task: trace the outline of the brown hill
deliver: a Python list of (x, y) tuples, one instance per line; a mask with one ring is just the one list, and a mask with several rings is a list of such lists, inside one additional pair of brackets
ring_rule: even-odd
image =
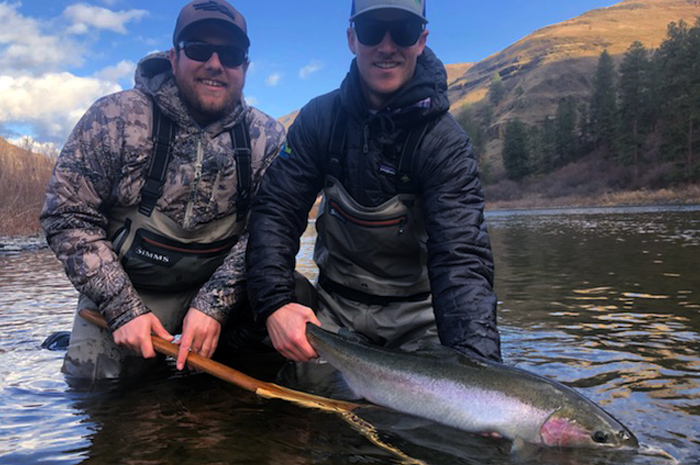
[(447, 74), (447, 80), (448, 86), (452, 85), (456, 81), (464, 76), (474, 65), (474, 63), (462, 63), (460, 64), (446, 64), (445, 67)]
[(0, 137), (0, 236), (17, 235), (35, 233), (39, 230), (38, 215), (43, 204), (46, 185), (54, 162), (45, 156), (24, 150), (11, 144), (4, 139)]
[(278, 118), (278, 121), (284, 126), (287, 131), (291, 125), (298, 114), (300, 110), (296, 110), (291, 113), (285, 116)]
[(648, 49), (657, 48), (666, 37), (668, 24), (683, 19), (693, 26), (700, 13), (700, 0), (626, 0), (614, 6), (592, 10), (576, 18), (540, 29), (505, 49), (469, 67), (466, 72), (451, 83), (448, 90), (453, 112), (458, 113), (464, 105), (481, 101), (486, 95), (494, 73), (499, 72), (506, 90), (505, 97), (494, 111), (494, 122), (498, 124), (513, 118), (518, 118), (533, 123), (554, 114), (559, 99), (564, 96), (587, 97), (591, 91), (591, 80), (600, 54), (607, 49), (610, 54), (619, 58), (635, 40), (641, 41)]

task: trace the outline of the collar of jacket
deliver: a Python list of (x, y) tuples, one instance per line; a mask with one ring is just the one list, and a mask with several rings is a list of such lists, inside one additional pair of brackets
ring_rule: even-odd
[[(170, 117), (180, 128), (191, 128), (195, 131), (202, 131), (190, 114), (181, 98), (173, 77), (169, 56), (169, 52), (157, 52), (147, 56), (140, 60), (135, 75), (135, 88), (140, 90), (154, 99), (156, 103), (166, 116)], [(223, 118), (208, 125), (205, 130), (214, 137), (225, 131), (229, 131), (246, 113), (248, 108), (245, 100), (241, 99), (234, 109)]]
[[(365, 101), (362, 91), (359, 70), (355, 59), (351, 62), (351, 67), (340, 87), (341, 104), (353, 115), (361, 120), (375, 120), (379, 114), (392, 119), (392, 124), (398, 128), (414, 125), (427, 119), (431, 119), (449, 110), (449, 101), (447, 97), (447, 75), (443, 64), (435, 55), (430, 48), (426, 47), (423, 53), (418, 57), (415, 74), (412, 79), (395, 94), (387, 104), (385, 108), (374, 114), (370, 111)], [(429, 101), (429, 105), (424, 104)]]

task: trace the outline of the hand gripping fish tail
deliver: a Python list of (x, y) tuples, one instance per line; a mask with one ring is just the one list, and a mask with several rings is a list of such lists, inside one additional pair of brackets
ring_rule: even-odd
[(307, 337), (319, 355), (341, 372), (346, 382), (355, 393), (378, 405), (427, 419), (475, 434), (496, 434), (513, 441), (522, 441), (542, 447), (609, 449), (636, 449), (639, 444), (632, 432), (600, 407), (573, 389), (555, 381), (523, 370), (495, 362), (469, 357), (449, 348), (440, 346), (434, 350), (412, 353), (388, 350), (324, 330), (314, 325), (307, 324)]

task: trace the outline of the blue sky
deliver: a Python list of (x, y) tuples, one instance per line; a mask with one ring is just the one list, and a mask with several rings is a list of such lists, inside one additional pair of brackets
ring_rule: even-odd
[[(42, 143), (60, 147), (79, 118), (93, 101), (103, 95), (132, 87), (135, 64), (148, 52), (169, 49), (176, 16), (186, 1), (160, 0), (143, 1), (121, 0), (74, 1), (70, 0), (0, 0), (0, 136), (14, 140), (22, 136), (32, 137), (38, 149)], [(250, 103), (274, 117), (284, 116), (301, 107), (310, 99), (337, 87), (347, 71), (352, 56), (347, 46), (345, 33), (348, 23), (350, 0), (241, 0), (232, 3), (247, 19), (251, 44), (250, 56), (251, 62), (244, 93)], [(491, 0), (483, 3), (470, 0), (427, 0), (429, 44), (445, 64), (479, 61), (543, 27), (572, 18), (589, 10), (614, 5), (615, 0)]]

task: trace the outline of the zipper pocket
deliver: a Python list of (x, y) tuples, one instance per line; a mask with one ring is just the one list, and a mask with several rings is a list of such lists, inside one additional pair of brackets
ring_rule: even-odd
[(339, 219), (344, 222), (349, 222), (359, 226), (370, 228), (378, 228), (399, 227), (399, 233), (404, 233), (404, 226), (407, 220), (407, 215), (402, 215), (394, 218), (378, 220), (370, 220), (359, 218), (347, 212), (335, 201), (330, 201), (330, 207), (329, 214)]

